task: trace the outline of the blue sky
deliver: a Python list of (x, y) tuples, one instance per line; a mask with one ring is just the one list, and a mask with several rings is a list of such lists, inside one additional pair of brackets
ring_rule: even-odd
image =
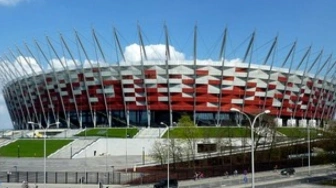
[[(253, 1), (233, 0), (123, 0), (111, 0), (0, 0), (0, 55), (7, 52), (9, 48), (15, 48), (15, 45), (21, 46), (23, 42), (32, 43), (33, 39), (41, 40), (46, 36), (57, 36), (59, 32), (69, 36), (73, 35), (74, 29), (84, 33), (89, 32), (92, 27), (108, 39), (112, 38), (112, 28), (115, 27), (120, 33), (127, 44), (138, 43), (137, 34), (137, 22), (141, 26), (142, 30), (151, 43), (156, 44), (165, 42), (162, 36), (163, 30), (163, 23), (167, 24), (171, 36), (174, 40), (173, 46), (184, 53), (188, 57), (192, 56), (192, 40), (193, 28), (197, 22), (199, 37), (199, 54), (205, 58), (211, 51), (216, 51), (213, 56), (216, 57), (218, 49), (211, 50), (214, 45), (219, 49), (220, 38), (226, 26), (229, 31), (229, 40), (237, 46), (249, 37), (252, 32), (256, 30), (256, 45), (262, 46), (272, 39), (277, 35), (279, 36), (279, 48), (288, 46), (297, 39), (300, 50), (312, 45), (315, 52), (324, 49), (325, 54), (334, 53), (336, 46), (335, 30), (336, 26), (336, 1), (328, 0), (319, 1), (315, 0), (257, 0)], [(0, 125), (0, 129), (7, 128), (12, 128), (3, 99), (0, 102), (0, 121), (4, 123)], [(243, 49), (247, 48), (245, 44)]]

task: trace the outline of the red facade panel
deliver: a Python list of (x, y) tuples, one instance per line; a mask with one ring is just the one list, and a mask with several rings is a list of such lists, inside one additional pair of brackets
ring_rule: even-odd
[(185, 84), (190, 85), (195, 83), (196, 82), (192, 79), (182, 79), (182, 83)]
[(223, 80), (228, 81), (234, 81), (235, 77), (233, 76), (223, 76)]
[[(145, 92), (145, 88), (136, 88), (134, 89), (136, 93), (144, 93)], [(148, 93), (148, 90), (147, 91)]]
[(185, 93), (193, 93), (194, 91), (194, 89), (192, 88), (182, 88), (182, 92)]
[(269, 84), (268, 87), (269, 90), (273, 90), (276, 89), (276, 85), (274, 84)]
[(135, 79), (134, 82), (134, 84), (143, 84), (144, 83), (143, 79)]
[(279, 76), (278, 79), (279, 82), (287, 82), (287, 77), (281, 76)]
[(246, 68), (236, 67), (235, 70), (235, 72), (240, 73), (246, 73), (247, 71), (247, 69)]
[(207, 82), (211, 85), (220, 85), (222, 81), (220, 80), (210, 80)]
[(246, 85), (248, 88), (253, 88), (257, 86), (257, 83), (255, 82), (247, 82)]
[(209, 74), (209, 71), (207, 70), (196, 70), (196, 75), (199, 76), (205, 76)]

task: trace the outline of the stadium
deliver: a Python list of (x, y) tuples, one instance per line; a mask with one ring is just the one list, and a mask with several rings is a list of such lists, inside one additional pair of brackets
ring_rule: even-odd
[[(309, 122), (316, 126), (323, 126), (324, 120), (334, 118), (336, 102), (335, 62), (331, 61), (331, 56), (325, 57), (322, 52), (315, 53), (310, 46), (300, 54), (296, 53), (297, 43), (295, 41), (281, 57), (275, 60), (278, 42), (277, 37), (271, 43), (257, 64), (252, 59), (254, 53), (255, 39), (254, 32), (249, 38), (241, 57), (227, 58), (227, 29), (223, 33), (218, 50), (218, 60), (197, 59), (197, 28), (193, 34), (192, 58), (187, 59), (170, 44), (170, 37), (165, 26), (163, 43), (156, 45), (145, 45), (143, 34), (139, 28), (138, 37), (139, 44), (133, 44), (123, 49), (118, 32), (113, 31), (113, 47), (102, 44), (105, 39), (101, 39), (95, 30), (91, 30), (92, 41), (85, 43), (86, 38), (75, 32), (75, 37), (68, 39), (60, 34), (57, 41), (48, 37), (42, 42), (34, 41), (34, 44), (23, 46), (0, 57), (0, 72), (2, 76), (2, 90), (13, 125), (15, 129), (33, 129), (31, 122), (35, 122), (42, 128), (53, 122), (60, 122), (56, 128), (114, 127), (129, 126), (144, 127), (153, 127), (160, 126), (160, 122), (164, 122), (168, 125), (174, 125), (183, 113), (188, 113), (197, 126), (223, 126), (237, 122), (243, 117), (229, 109), (236, 108), (247, 114), (256, 114), (267, 109), (277, 120), (279, 126), (306, 126)], [(138, 52), (138, 58), (129, 59), (125, 55), (130, 48)], [(110, 60), (108, 56), (115, 56), (116, 60)]]

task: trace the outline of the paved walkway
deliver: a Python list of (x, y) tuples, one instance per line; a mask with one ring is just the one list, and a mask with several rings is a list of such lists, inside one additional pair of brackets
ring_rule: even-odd
[[(46, 184), (46, 186), (44, 187), (44, 185), (42, 184), (29, 184), (29, 188), (94, 188), (99, 188), (99, 185), (95, 185), (91, 184), (90, 185), (82, 184)], [(0, 186), (0, 188), (22, 188), (22, 183), (1, 183)], [(107, 187), (110, 188), (119, 188), (124, 187), (126, 186), (118, 185), (103, 185), (103, 188)]]

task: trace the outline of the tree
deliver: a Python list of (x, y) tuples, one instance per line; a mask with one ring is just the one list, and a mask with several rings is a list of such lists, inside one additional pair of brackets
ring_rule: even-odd
[(179, 140), (175, 139), (171, 139), (169, 140), (170, 152), (170, 158), (172, 158), (173, 162), (173, 166), (175, 170), (176, 167), (176, 163), (178, 162), (182, 162), (183, 153), (183, 149)]
[(272, 144), (275, 139), (276, 131), (276, 125), (274, 121), (275, 117), (271, 115), (265, 114), (259, 117), (259, 126), (255, 128), (256, 138), (255, 140), (256, 144), (255, 151), (257, 150), (258, 146), (266, 144), (267, 144), (270, 140)]
[(183, 153), (184, 149), (183, 150), (182, 145), (178, 139), (170, 138), (168, 141), (166, 138), (165, 143), (164, 143), (160, 141), (155, 141), (151, 151), (150, 150), (151, 156), (155, 162), (160, 163), (162, 166), (167, 160), (168, 150), (169, 148), (169, 159), (172, 160), (173, 160), (173, 166), (175, 169), (177, 161), (178, 162), (181, 162), (184, 152)]
[(200, 132), (195, 125), (189, 116), (185, 114), (183, 114), (179, 120), (178, 122), (178, 126), (181, 128), (183, 128), (183, 131), (180, 131), (178, 136), (181, 138), (183, 138), (182, 141), (186, 143), (186, 151), (185, 151), (188, 157), (191, 155), (192, 161), (191, 159), (192, 163), (191, 164), (194, 169), (195, 167), (195, 158), (196, 144), (197, 138), (199, 138), (201, 137), (201, 133)]
[(320, 142), (322, 143), (320, 147), (324, 149), (326, 156), (328, 156), (329, 163), (330, 162), (335, 162), (336, 148), (336, 121), (334, 120), (328, 120), (325, 129), (325, 131), (323, 132), (322, 139), (324, 141)]
[(159, 141), (155, 141), (153, 147), (152, 146), (151, 156), (154, 160), (162, 165), (163, 165), (163, 162), (166, 161), (167, 157), (167, 149), (169, 149), (165, 146)]

